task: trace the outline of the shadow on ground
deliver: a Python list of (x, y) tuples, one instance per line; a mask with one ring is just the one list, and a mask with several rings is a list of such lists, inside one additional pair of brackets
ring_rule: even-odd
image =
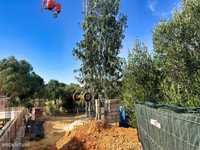
[(84, 147), (84, 143), (85, 142), (81, 141), (75, 137), (73, 138), (66, 144), (64, 146), (61, 150), (88, 150)]

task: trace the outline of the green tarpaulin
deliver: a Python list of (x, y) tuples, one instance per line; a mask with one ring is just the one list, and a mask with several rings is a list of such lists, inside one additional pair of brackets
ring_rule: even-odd
[(136, 113), (138, 129), (141, 142), (144, 150), (200, 150), (200, 114), (198, 108), (194, 109), (189, 109), (177, 107), (162, 105), (155, 104), (151, 103), (136, 103)]

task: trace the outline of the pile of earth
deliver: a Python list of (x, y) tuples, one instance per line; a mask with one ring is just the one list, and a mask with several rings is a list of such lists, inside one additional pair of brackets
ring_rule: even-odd
[(92, 120), (87, 122), (80, 126), (77, 126), (74, 130), (67, 132), (66, 133), (62, 138), (58, 140), (54, 146), (54, 149), (59, 150), (139, 150), (140, 148), (137, 135), (137, 130), (132, 128), (122, 128), (115, 126), (109, 126), (100, 121), (96, 121)]

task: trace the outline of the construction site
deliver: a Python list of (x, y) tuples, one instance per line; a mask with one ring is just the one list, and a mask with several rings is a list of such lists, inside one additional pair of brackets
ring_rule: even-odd
[[(125, 128), (119, 127), (118, 106), (116, 104), (116, 100), (111, 100), (114, 102), (109, 106), (111, 111), (106, 113), (108, 114), (106, 117), (104, 112), (101, 113), (102, 120), (96, 120), (95, 117), (90, 116), (90, 117), (85, 114), (79, 115), (74, 115), (62, 117), (45, 116), (41, 107), (37, 107), (32, 109), (31, 114), (27, 109), (23, 108), (10, 108), (2, 103), (1, 108), (4, 108), (0, 110), (7, 110), (1, 112), (1, 118), (2, 124), (0, 140), (1, 145), (0, 149), (5, 150), (15, 149), (36, 150), (42, 149), (63, 150), (93, 150), (118, 149), (120, 150), (125, 149), (129, 149), (140, 150), (141, 145), (138, 140), (138, 136), (137, 129), (131, 128)], [(8, 103), (9, 99), (2, 95), (1, 100)]]
[(12, 1), (1, 1), (0, 8), (0, 141), (0, 150), (200, 150), (200, 41), (200, 0), (169, 0), (165, 1), (155, 0), (38, 0), (31, 1), (29, 0)]

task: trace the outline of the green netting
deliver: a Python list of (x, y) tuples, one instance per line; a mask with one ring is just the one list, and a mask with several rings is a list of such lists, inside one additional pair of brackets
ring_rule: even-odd
[(139, 104), (139, 102), (136, 106), (136, 113), (138, 129), (141, 142), (144, 150), (200, 150), (200, 114), (198, 108), (194, 109), (189, 109), (178, 107), (164, 105), (160, 105), (151, 103)]

